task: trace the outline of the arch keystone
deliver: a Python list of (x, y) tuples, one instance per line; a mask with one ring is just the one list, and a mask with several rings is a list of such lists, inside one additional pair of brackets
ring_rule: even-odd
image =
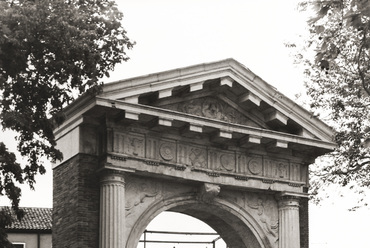
[(199, 193), (199, 199), (206, 202), (210, 202), (220, 193), (220, 189), (221, 189), (219, 185), (208, 183), (204, 183), (201, 187)]

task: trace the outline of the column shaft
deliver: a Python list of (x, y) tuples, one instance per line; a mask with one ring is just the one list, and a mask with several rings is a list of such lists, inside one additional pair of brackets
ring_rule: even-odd
[(120, 248), (124, 247), (124, 243), (125, 207), (125, 199), (124, 195), (125, 191), (123, 174), (117, 172), (111, 171), (104, 171), (100, 181), (100, 248)]
[(300, 236), (299, 215), (299, 198), (295, 197), (287, 196), (283, 196), (279, 201), (279, 248), (300, 248)]

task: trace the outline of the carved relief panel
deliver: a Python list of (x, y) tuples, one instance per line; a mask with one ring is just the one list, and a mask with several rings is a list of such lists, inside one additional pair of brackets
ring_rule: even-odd
[(172, 196), (178, 196), (178, 195), (195, 191), (191, 186), (183, 184), (167, 182), (167, 181), (152, 179), (154, 178), (147, 178), (134, 176), (126, 174), (125, 183), (125, 195), (126, 223), (126, 228), (130, 229), (141, 215), (144, 212), (155, 202), (161, 201), (161, 199), (168, 198)]
[(269, 239), (272, 246), (278, 248), (279, 226), (279, 222), (278, 205), (276, 200), (274, 196), (269, 194), (256, 193), (252, 192), (221, 191), (219, 196), (238, 205), (242, 209), (251, 215), (259, 224)]
[(241, 113), (234, 108), (217, 98), (213, 97), (202, 97), (185, 102), (170, 104), (172, 105), (161, 106), (167, 109), (185, 113), (204, 117), (212, 119), (215, 119), (227, 122), (247, 125), (251, 123), (248, 118), (247, 118)]

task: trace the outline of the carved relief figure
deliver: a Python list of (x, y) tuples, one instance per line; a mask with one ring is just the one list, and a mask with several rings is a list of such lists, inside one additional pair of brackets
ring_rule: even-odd
[(277, 174), (278, 174), (277, 176), (281, 178), (286, 178), (288, 173), (287, 166), (287, 164), (280, 162), (277, 165)]
[(129, 153), (130, 153), (136, 156), (138, 156), (140, 154), (141, 156), (143, 152), (142, 152), (144, 141), (143, 139), (139, 139), (134, 137), (130, 137), (128, 138), (129, 142), (129, 149), (128, 147)]
[[(252, 209), (256, 210), (263, 227), (268, 234), (270, 234), (275, 241), (275, 244), (278, 240), (278, 219), (274, 220), (276, 221), (271, 221), (271, 216), (270, 218), (269, 214), (272, 215), (271, 212), (271, 206), (267, 206), (269, 205), (268, 200), (258, 196), (256, 199), (254, 196), (254, 199), (252, 198), (249, 200), (245, 198), (246, 204)], [(270, 211), (267, 211), (266, 208), (270, 208)]]
[(207, 98), (203, 101), (202, 106), (202, 112), (204, 117), (221, 120), (226, 120), (225, 115), (224, 117), (222, 109), (223, 111), (222, 105), (219, 100), (212, 98)]
[(178, 111), (183, 112), (194, 115), (196, 115), (200, 116), (202, 112), (201, 109), (201, 105), (196, 102), (195, 100), (192, 100), (186, 104), (179, 104), (178, 107)]

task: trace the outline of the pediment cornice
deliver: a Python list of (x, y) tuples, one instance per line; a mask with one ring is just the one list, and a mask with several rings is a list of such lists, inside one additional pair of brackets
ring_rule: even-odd
[[(276, 147), (287, 148), (289, 144), (312, 147), (322, 149), (321, 154), (332, 150), (336, 147), (332, 140), (333, 132), (330, 127), (293, 101), (286, 97), (243, 65), (231, 58), (226, 60), (187, 67), (115, 82), (104, 85), (103, 92), (96, 97), (87, 96), (79, 99), (65, 110), (67, 121), (55, 131), (56, 135), (64, 133), (63, 129), (74, 126), (74, 123), (81, 123), (84, 114), (97, 107), (118, 111), (119, 118), (143, 122), (142, 117), (159, 126), (172, 128), (179, 123), (189, 131), (195, 133), (216, 132), (218, 137), (224, 139), (237, 139), (240, 144), (247, 143), (260, 144), (265, 138), (270, 144), (272, 140)], [(184, 108), (193, 101), (201, 107), (207, 97), (219, 100), (221, 108), (227, 112), (207, 113), (202, 110), (190, 110)], [(227, 115), (233, 111), (233, 116), (238, 115), (236, 120)]]

